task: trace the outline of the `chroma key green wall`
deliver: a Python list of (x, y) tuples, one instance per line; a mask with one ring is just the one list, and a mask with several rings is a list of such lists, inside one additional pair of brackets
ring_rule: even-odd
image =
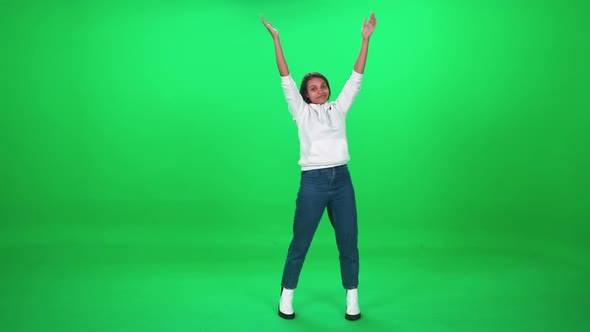
[[(0, 252), (0, 324), (8, 331), (349, 331), (587, 331), (589, 326), (590, 140), (588, 2), (579, 0), (460, 1), (456, 0), (380, 1), (4, 1), (0, 1)], [(347, 118), (351, 168), (359, 210), (361, 265), (360, 301), (364, 319), (352, 324), (343, 319), (344, 308), (334, 236), (326, 219), (321, 224), (304, 267), (294, 305), (299, 318), (289, 323), (275, 315), (282, 268), (289, 240), (299, 176), (297, 131), (284, 102), (270, 36), (258, 19), (261, 13), (279, 30), (290, 72), (298, 83), (306, 72), (319, 71), (328, 77), (335, 97), (350, 74), (361, 43), (360, 25), (374, 11), (379, 22), (372, 38), (362, 89)]]

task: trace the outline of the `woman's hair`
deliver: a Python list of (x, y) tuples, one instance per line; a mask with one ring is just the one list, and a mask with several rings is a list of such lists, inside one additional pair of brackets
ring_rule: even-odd
[(308, 81), (313, 78), (319, 78), (324, 80), (329, 90), (329, 93), (328, 98), (330, 97), (331, 93), (331, 91), (329, 83), (326, 77), (321, 74), (317, 72), (310, 72), (312, 73), (307, 73), (304, 77), (301, 83), (300, 89), (300, 93), (304, 101), (309, 104), (311, 101), (307, 95), (306, 97)]

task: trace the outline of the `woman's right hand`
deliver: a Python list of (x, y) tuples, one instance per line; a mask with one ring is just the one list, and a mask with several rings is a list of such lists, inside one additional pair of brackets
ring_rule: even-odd
[(261, 16), (262, 23), (263, 23), (270, 33), (272, 35), (273, 39), (276, 38), (278, 38), (278, 31), (268, 22), (264, 19), (264, 16)]

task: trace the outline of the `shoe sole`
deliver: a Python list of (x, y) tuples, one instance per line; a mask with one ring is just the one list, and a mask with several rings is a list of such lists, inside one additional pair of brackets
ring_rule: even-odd
[(295, 313), (291, 314), (286, 314), (282, 312), (279, 309), (278, 311), (278, 315), (282, 318), (287, 320), (291, 320), (295, 318)]
[(345, 314), (345, 319), (349, 320), (350, 321), (355, 321), (360, 319), (361, 318), (361, 314), (359, 313), (360, 314), (353, 315)]

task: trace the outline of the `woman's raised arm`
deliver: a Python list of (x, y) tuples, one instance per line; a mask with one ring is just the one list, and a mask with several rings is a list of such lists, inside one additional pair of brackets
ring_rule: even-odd
[(365, 18), (361, 32), (363, 37), (360, 51), (354, 66), (354, 71), (360, 74), (364, 74), (365, 65), (368, 52), (368, 47), (370, 38), (375, 28), (377, 22), (374, 13), (372, 13), (368, 22), (366, 18)]
[(290, 75), (287, 64), (284, 57), (283, 51), (281, 46), (278, 32), (270, 23), (265, 20), (263, 16), (261, 18), (262, 22), (268, 30), (273, 38), (276, 58), (278, 69), (281, 76), (286, 76)]

